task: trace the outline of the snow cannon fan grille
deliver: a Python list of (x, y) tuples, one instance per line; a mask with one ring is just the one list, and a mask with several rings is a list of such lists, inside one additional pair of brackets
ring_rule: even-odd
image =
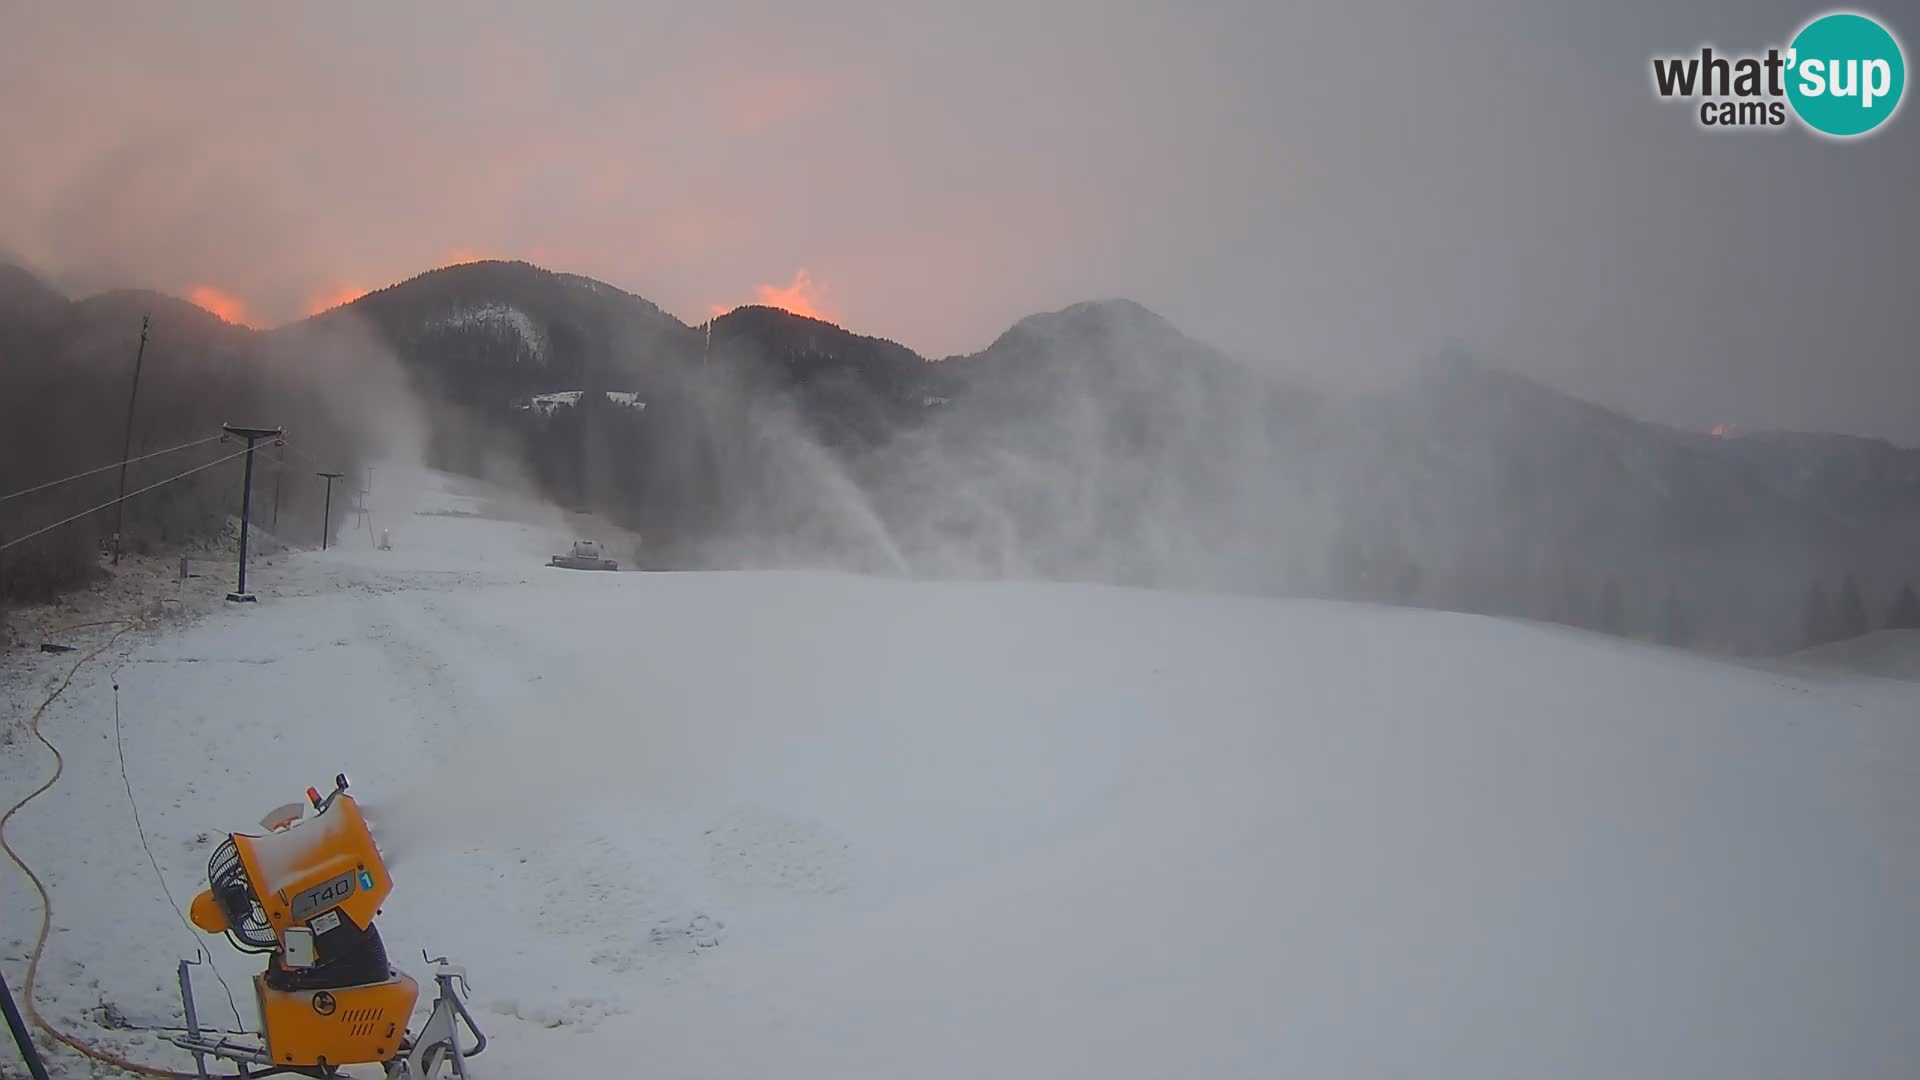
[[(270, 952), (278, 947), (278, 940), (268, 921), (250, 880), (233, 839), (229, 837), (216, 850), (208, 864), (208, 877), (213, 892), (228, 916), (228, 936), (237, 949), (246, 952)], [(243, 902), (246, 910), (239, 910)]]

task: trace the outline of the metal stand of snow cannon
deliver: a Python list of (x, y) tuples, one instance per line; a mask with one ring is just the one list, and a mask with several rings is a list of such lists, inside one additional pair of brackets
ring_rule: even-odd
[[(446, 1068), (452, 1077), (468, 1080), (472, 1075), (465, 1063), (485, 1050), (488, 1042), (460, 996), (466, 988), (465, 968), (441, 958), (426, 958), (434, 967), (437, 992), (431, 1012), (417, 1036), (401, 1040), (398, 1055), (384, 1063), (386, 1080), (436, 1080)], [(200, 1027), (188, 969), (201, 964), (197, 959), (179, 961), (179, 982), (186, 1028), (168, 1038), (195, 1057), (195, 1075), (203, 1080), (217, 1080), (207, 1067), (209, 1057), (234, 1064), (233, 1078), (261, 1078), (278, 1075), (338, 1076), (330, 1067), (325, 1069), (276, 1065), (268, 1053), (263, 1036), (204, 1030)]]
[[(487, 1041), (464, 1004), (460, 991), (466, 987), (465, 967), (448, 963), (447, 957), (432, 958), (423, 953), (423, 958), (433, 965), (438, 990), (431, 1013), (419, 1033), (406, 1048), (405, 1056), (388, 1063), (386, 1077), (390, 1080), (410, 1080), (437, 1076), (441, 1065), (447, 1065), (456, 1078), (470, 1077), (465, 1062), (485, 1050)], [(461, 1026), (472, 1036), (471, 1048), (462, 1045)]]

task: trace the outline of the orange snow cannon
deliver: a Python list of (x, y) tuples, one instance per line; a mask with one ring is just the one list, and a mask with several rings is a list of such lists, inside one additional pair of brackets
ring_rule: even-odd
[(267, 967), (253, 981), (262, 1024), (257, 1042), (238, 1041), (227, 1034), (200, 1031), (184, 960), (181, 965), (181, 987), (188, 1028), (172, 1041), (194, 1054), (201, 1076), (208, 1056), (236, 1063), (240, 1077), (274, 1072), (329, 1077), (346, 1065), (382, 1063), (391, 1079), (439, 1076), (443, 1065), (464, 1078), (466, 1060), (486, 1046), (455, 985), (464, 986), (464, 971), (439, 959), (434, 973), (441, 990), (428, 1021), (414, 1037), (406, 1030), (420, 989), (415, 979), (392, 967), (373, 920), (393, 886), (370, 829), (342, 773), (328, 796), (308, 788), (312, 817), (297, 803), (279, 808), (263, 818), (264, 835), (230, 834), (209, 860), (209, 887), (191, 902), (191, 921), (205, 932), (224, 934), (238, 950), (268, 955)]

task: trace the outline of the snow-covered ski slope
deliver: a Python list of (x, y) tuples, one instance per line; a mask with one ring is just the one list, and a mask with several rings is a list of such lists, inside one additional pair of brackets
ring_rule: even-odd
[[(251, 1022), (246, 981), (257, 962), (181, 928), (139, 846), (114, 749), (112, 678), (118, 677), (129, 775), (161, 870), (182, 905), (201, 886), (211, 841), (344, 769), (375, 821), (398, 883), (380, 926), (396, 960), (422, 977), (421, 948), (465, 961), (493, 1047), (477, 1063), (490, 1077), (1904, 1077), (1920, 1066), (1920, 685), (1864, 677), (1808, 680), (1545, 627), (1437, 613), (1059, 585), (914, 583), (806, 573), (582, 574), (544, 568), (565, 533), (501, 519), (437, 481), (403, 495), (387, 474), (374, 515), (395, 548), (376, 552), (362, 535), (257, 572), (261, 600), (168, 632), (132, 635), (83, 669), (44, 724), (68, 758), (65, 779), (18, 817), (11, 834), (55, 895), (41, 1001), (67, 1027), (148, 1062), (187, 1063), (151, 1037), (96, 1026), (102, 1001), (135, 1023), (173, 1023), (175, 960), (206, 942)], [(37, 909), (22, 877), (0, 873), (7, 977), (18, 987)], [(9, 805), (50, 771), (45, 753), (16, 733), (0, 774)], [(8, 691), (16, 726), (70, 657), (47, 658)], [(199, 979), (203, 1017), (231, 1017), (217, 982)], [(62, 1051), (64, 1075), (90, 1074)]]

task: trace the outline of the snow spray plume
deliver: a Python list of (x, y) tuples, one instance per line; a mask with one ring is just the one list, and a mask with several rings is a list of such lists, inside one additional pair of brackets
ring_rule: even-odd
[(753, 393), (724, 372), (709, 376), (700, 387), (710, 418), (735, 425), (744, 437), (728, 441), (721, 450), (718, 468), (733, 480), (734, 494), (714, 557), (723, 565), (763, 568), (838, 568), (893, 575), (909, 574), (911, 566), (872, 503), (872, 495), (850, 474), (847, 462), (833, 450), (820, 444), (789, 399)]
[(643, 801), (656, 806), (672, 805), (698, 794), (701, 777), (718, 772), (748, 734), (731, 729), (722, 716), (702, 731), (697, 724), (649, 724), (626, 671), (567, 670), (555, 663), (532, 690), (490, 697), (465, 715), (470, 728), (426, 773), (362, 801), (384, 855), (396, 868), (437, 851), (483, 849), (500, 851), (536, 845), (608, 801)]
[[(1273, 384), (1189, 338), (1138, 305), (1110, 301), (1025, 320), (981, 355), (871, 378), (834, 366), (830, 332), (772, 319), (736, 329), (697, 361), (663, 372), (666, 388), (647, 420), (666, 426), (639, 465), (644, 477), (631, 495), (643, 517), (666, 517), (696, 541), (670, 565), (776, 568), (832, 568), (901, 576), (1057, 578), (1182, 587), (1260, 590), (1310, 586), (1333, 529), (1318, 522), (1286, 440), (1276, 436), (1276, 413), (1307, 394)], [(754, 330), (801, 337), (796, 348), (824, 369), (802, 379)], [(1285, 558), (1275, 557), (1283, 525)]]
[(568, 790), (579, 779), (570, 775), (574, 751), (563, 734), (526, 729), (463, 739), (450, 754), (435, 763), (431, 771), (402, 788), (386, 790), (362, 804), (375, 831), (383, 855), (396, 869), (430, 852), (485, 846), (499, 850), (535, 841), (568, 812)]
[(929, 366), (930, 408), (883, 445), (846, 465), (914, 573), (944, 577), (1032, 577), (1188, 588), (1266, 591), (1309, 587), (1329, 530), (1317, 519), (1277, 420), (1312, 394), (1272, 382), (1181, 333), (1139, 305), (1110, 300), (1025, 319), (982, 353)]
[[(488, 514), (538, 524), (549, 536), (528, 541), (543, 549), (568, 532), (565, 513), (541, 497), (518, 449), (507, 436), (425, 386), (418, 373), (398, 356), (394, 330), (363, 305), (351, 303), (273, 333), (279, 354), (305, 370), (317, 373), (314, 390), (340, 402), (356, 418), (362, 441), (361, 462), (375, 467), (378, 479), (368, 506), (386, 513), (382, 525), (396, 527), (421, 506), (426, 485), (438, 485), (428, 471), (450, 466), (491, 486), (484, 504)], [(364, 475), (350, 476), (346, 491), (357, 491)], [(405, 545), (404, 532), (394, 535), (395, 543)]]
[[(1450, 346), (1404, 384), (1337, 397), (1260, 373), (1193, 340), (1138, 304), (1106, 300), (1023, 320), (982, 353), (929, 366), (927, 408), (876, 439), (826, 441), (827, 426), (795, 408), (740, 406), (727, 422), (751, 426), (760, 450), (744, 454), (746, 509), (732, 520), (723, 565), (819, 565), (936, 577), (1027, 577), (1267, 594), (1315, 595), (1545, 619), (1603, 631), (1774, 653), (1793, 638), (1809, 575), (1836, 589), (1848, 571), (1862, 569), (1867, 593), (1886, 597), (1899, 588), (1897, 531), (1878, 544), (1849, 540), (1790, 497), (1756, 486), (1751, 466), (1714, 439), (1640, 423), (1569, 397)], [(859, 397), (830, 387), (826, 425), (861, 416)], [(1698, 610), (1718, 613), (1711, 629), (1692, 624)]]

